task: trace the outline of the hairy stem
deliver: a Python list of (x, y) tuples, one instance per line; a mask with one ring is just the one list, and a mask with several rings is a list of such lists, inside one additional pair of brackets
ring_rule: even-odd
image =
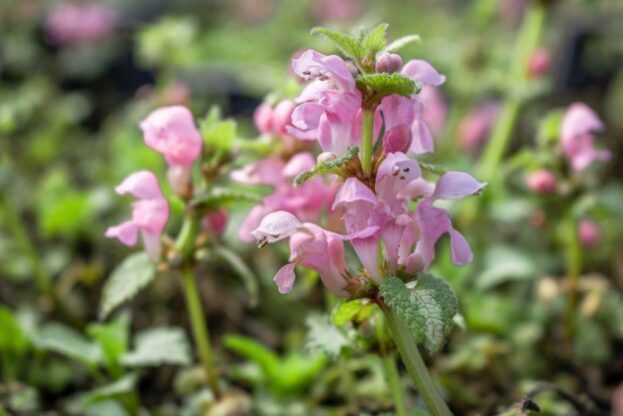
[[(523, 100), (515, 91), (509, 91), (501, 113), (494, 128), (478, 167), (479, 176), (486, 180), (490, 180), (494, 178), (507, 147), (513, 130), (516, 124)], [(528, 76), (527, 69), (530, 58), (540, 41), (544, 26), (546, 14), (545, 6), (537, 1), (533, 1), (524, 19), (515, 45), (515, 49), (511, 66), (509, 83), (521, 87), (527, 80)]]
[(381, 303), (381, 307), (385, 315), (389, 328), (402, 359), (421, 397), (427, 406), (430, 413), (434, 416), (452, 416), (452, 413), (446, 404), (428, 371), (409, 328), (396, 316), (394, 312)]
[(374, 110), (366, 109), (364, 108), (362, 116), (362, 148), (361, 152), (362, 156), (362, 168), (365, 175), (370, 177), (372, 173), (373, 145), (374, 123)]

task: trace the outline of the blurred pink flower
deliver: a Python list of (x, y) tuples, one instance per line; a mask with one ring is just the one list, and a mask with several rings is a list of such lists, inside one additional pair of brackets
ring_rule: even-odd
[(495, 121), (501, 109), (501, 103), (493, 101), (488, 101), (480, 105), (465, 117), (459, 124), (457, 133), (459, 146), (464, 150), (472, 152), (477, 151), (484, 142), (488, 139)]
[(546, 74), (549, 70), (551, 65), (551, 54), (547, 49), (543, 48), (537, 48), (533, 53), (529, 60), (528, 71), (529, 75), (536, 78), (541, 77)]
[(105, 4), (97, 3), (63, 3), (58, 6), (47, 16), (45, 24), (47, 34), (51, 41), (57, 44), (74, 44), (93, 43), (105, 38), (110, 35), (117, 25), (119, 18), (118, 12)]
[(623, 416), (623, 382), (617, 386), (612, 395), (611, 401), (612, 411), (612, 416)]
[(442, 135), (446, 124), (448, 111), (448, 106), (444, 97), (437, 87), (425, 85), (418, 96), (423, 105), (422, 117), (424, 121), (430, 128), (433, 134), (438, 137)]
[(148, 171), (138, 171), (129, 176), (115, 189), (118, 194), (129, 194), (135, 196), (138, 200), (133, 203), (132, 218), (116, 226), (109, 227), (104, 235), (109, 238), (116, 238), (125, 245), (132, 246), (136, 244), (140, 231), (147, 252), (154, 260), (160, 256), (160, 238), (168, 219), (169, 213), (168, 203), (162, 193), (157, 179), (153, 173)]
[(186, 107), (180, 106), (158, 108), (139, 124), (143, 133), (145, 144), (164, 156), (169, 166), (168, 177), (171, 187), (177, 195), (186, 195), (190, 182), (190, 177), (192, 166), (201, 153), (202, 145), (202, 138), (195, 125), (192, 114)]
[(275, 0), (238, 0), (236, 6), (235, 10), (237, 17), (245, 23), (250, 24), (257, 24), (265, 20), (271, 16), (275, 9)]
[(581, 219), (578, 225), (578, 233), (582, 246), (586, 248), (591, 248), (596, 246), (599, 242), (601, 238), (601, 231), (599, 225), (593, 221), (588, 219)]
[(579, 102), (571, 105), (565, 114), (561, 127), (561, 145), (564, 154), (574, 171), (583, 171), (595, 161), (608, 161), (611, 157), (611, 153), (606, 150), (597, 150), (594, 145), (594, 133), (604, 129), (604, 125), (597, 115), (591, 108), (584, 104)]
[(229, 217), (228, 212), (224, 209), (220, 209), (220, 210), (208, 213), (204, 217), (202, 223), (204, 229), (209, 232), (216, 235), (221, 235), (226, 229)]
[(539, 169), (528, 174), (525, 179), (526, 186), (533, 191), (540, 194), (546, 194), (551, 193), (555, 191), (557, 183), (555, 175), (549, 170), (545, 169)]
[(315, 11), (317, 16), (321, 19), (327, 21), (352, 21), (363, 15), (364, 8), (361, 0), (316, 0)]

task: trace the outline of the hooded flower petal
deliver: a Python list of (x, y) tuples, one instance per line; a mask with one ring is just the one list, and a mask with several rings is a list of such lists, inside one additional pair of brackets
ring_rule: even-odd
[(145, 171), (139, 171), (131, 174), (119, 185), (115, 189), (116, 192), (121, 195), (128, 194), (132, 195), (140, 199), (152, 199), (163, 198), (163, 196), (157, 178), (152, 172), (144, 170)]
[(290, 237), (297, 231), (301, 229), (303, 224), (291, 213), (284, 211), (278, 211), (269, 214), (263, 218), (258, 227), (251, 233), (260, 244), (265, 243), (271, 243)]
[(355, 87), (355, 81), (351, 73), (343, 59), (336, 55), (324, 55), (312, 49), (306, 51), (297, 58), (292, 60), (292, 70), (298, 76), (306, 80), (317, 79), (321, 81), (330, 81), (336, 89), (344, 91), (354, 91)]
[(442, 85), (445, 81), (445, 76), (439, 74), (435, 68), (429, 63), (423, 60), (411, 60), (405, 64), (402, 70), (402, 74), (416, 81), (422, 82), (424, 84), (435, 86)]
[(434, 191), (430, 198), (433, 201), (437, 199), (452, 200), (458, 199), (479, 193), (486, 185), (486, 184), (478, 182), (475, 178), (468, 174), (463, 172), (451, 171), (453, 172), (448, 172), (441, 176), (437, 183)]

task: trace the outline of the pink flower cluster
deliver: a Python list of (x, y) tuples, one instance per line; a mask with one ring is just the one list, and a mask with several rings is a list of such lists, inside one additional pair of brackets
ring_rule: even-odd
[[(340, 296), (347, 296), (353, 274), (346, 267), (344, 241), (350, 241), (368, 277), (376, 280), (399, 271), (412, 274), (428, 269), (435, 257), (435, 243), (445, 234), (449, 234), (453, 263), (464, 264), (472, 261), (472, 252), (466, 240), (453, 226), (447, 211), (434, 205), (439, 200), (454, 200), (480, 192), (484, 185), (464, 172), (449, 172), (441, 176), (435, 185), (424, 179), (419, 163), (406, 155), (410, 151), (417, 153), (433, 152), (434, 144), (428, 127), (423, 120), (423, 103), (415, 96), (390, 95), (383, 98), (375, 111), (374, 137), (378, 137), (381, 125), (386, 126), (382, 144), (383, 155), (371, 178), (349, 177), (341, 184), (331, 207), (343, 214), (344, 234), (329, 231), (289, 210), (275, 210), (264, 217), (251, 234), (263, 245), (289, 238), (290, 262), (279, 270), (274, 279), (281, 293), (290, 292), (295, 279), (294, 267), (300, 265), (317, 272), (328, 289)], [(343, 155), (350, 146), (361, 144), (363, 97), (346, 62), (336, 55), (327, 56), (309, 49), (292, 62), (293, 73), (310, 82), (296, 100), (300, 104), (292, 113), (292, 125), (285, 128), (289, 133), (302, 140), (316, 141), (329, 158)], [(398, 72), (425, 85), (439, 86), (446, 80), (427, 61), (413, 60), (404, 65), (398, 55), (386, 54), (377, 59), (376, 70), (380, 72)], [(410, 201), (419, 201), (415, 210), (410, 209)], [(384, 260), (379, 263), (379, 249)]]
[(611, 153), (606, 150), (600, 150), (596, 149), (594, 144), (595, 138), (595, 132), (603, 131), (604, 127), (603, 123), (595, 112), (589, 107), (582, 103), (574, 103), (569, 108), (565, 114), (562, 122), (560, 139), (563, 153), (569, 162), (574, 171), (582, 171), (589, 167), (594, 161), (608, 161), (611, 157)]
[(87, 3), (83, 4), (73, 3), (63, 3), (54, 9), (47, 17), (45, 25), (47, 34), (52, 42), (63, 45), (68, 44), (74, 44), (93, 43), (105, 38), (114, 30), (118, 23), (119, 17), (117, 11), (104, 4), (96, 3)]
[[(187, 198), (192, 187), (191, 174), (193, 166), (200, 156), (202, 149), (202, 138), (196, 127), (191, 113), (187, 108), (180, 106), (158, 108), (140, 123), (146, 145), (163, 155), (169, 167), (168, 174), (169, 183), (174, 193), (183, 198)], [(139, 171), (128, 176), (115, 190), (120, 194), (131, 194), (138, 199), (133, 205), (132, 218), (118, 226), (110, 227), (106, 232), (107, 237), (116, 238), (125, 245), (132, 246), (136, 244), (138, 233), (142, 234), (146, 250), (152, 258), (157, 259), (160, 254), (160, 240), (169, 216), (169, 204), (162, 192), (156, 176), (150, 171)], [(203, 222), (204, 228), (217, 234), (222, 233), (227, 222), (227, 214), (224, 210), (207, 214)]]
[[(312, 153), (303, 151), (294, 154), (286, 160), (276, 156), (269, 157), (231, 173), (232, 179), (240, 183), (251, 185), (265, 185), (273, 188), (273, 192), (264, 198), (261, 204), (254, 206), (242, 223), (239, 230), (239, 237), (243, 242), (250, 243), (255, 241), (251, 233), (259, 224), (261, 220), (268, 214), (275, 211), (285, 211), (293, 214), (305, 221), (316, 221), (323, 209), (329, 207), (336, 191), (336, 185), (328, 185), (319, 177), (308, 181), (298, 188), (293, 186), (293, 179), (302, 172), (312, 168), (316, 164)], [(282, 142), (287, 153), (294, 151), (296, 146), (295, 139), (288, 135), (286, 131), (295, 105), (291, 100), (283, 100), (272, 109), (266, 102), (260, 105), (253, 116), (256, 126), (261, 133), (272, 135)]]

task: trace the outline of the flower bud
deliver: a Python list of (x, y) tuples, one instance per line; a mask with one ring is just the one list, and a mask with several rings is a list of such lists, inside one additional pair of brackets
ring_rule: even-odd
[(555, 191), (557, 183), (555, 175), (551, 171), (544, 169), (540, 169), (531, 173), (526, 177), (525, 182), (527, 187), (533, 191), (540, 194), (547, 194), (551, 193)]
[(383, 146), (385, 153), (392, 153), (399, 152), (406, 153), (410, 147), (412, 139), (411, 130), (407, 125), (403, 124), (399, 124), (388, 131), (385, 135), (383, 141)]
[(273, 110), (272, 117), (272, 128), (274, 133), (285, 134), (286, 132), (286, 126), (291, 123), (291, 116), (296, 106), (292, 100), (283, 100), (277, 104)]
[(217, 235), (220, 235), (224, 232), (228, 222), (228, 212), (224, 209), (218, 210), (220, 211), (211, 212), (206, 215), (203, 220), (203, 227), (208, 231)]
[(375, 70), (378, 73), (393, 73), (399, 71), (402, 66), (402, 59), (399, 54), (387, 53), (383, 53), (377, 60)]
[(533, 77), (537, 78), (545, 75), (548, 71), (551, 65), (551, 55), (545, 48), (540, 48), (535, 50), (530, 58), (528, 66), (528, 73)]
[(578, 233), (580, 241), (583, 247), (588, 248), (595, 247), (599, 242), (601, 238), (601, 232), (598, 224), (588, 219), (582, 219), (578, 226)]
[(253, 117), (256, 128), (262, 133), (268, 133), (272, 132), (273, 128), (273, 111), (269, 104), (264, 101), (256, 110)]

